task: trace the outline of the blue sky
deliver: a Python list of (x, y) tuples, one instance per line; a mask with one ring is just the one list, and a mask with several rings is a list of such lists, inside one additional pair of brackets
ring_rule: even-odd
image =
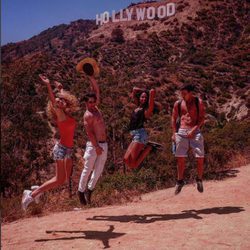
[(46, 29), (63, 23), (67, 24), (78, 19), (95, 19), (96, 15), (107, 11), (111, 12), (113, 10), (119, 11), (122, 8), (126, 8), (131, 2), (136, 3), (142, 1), (132, 0), (61, 0), (1, 0), (1, 45), (11, 42), (16, 42), (28, 39)]

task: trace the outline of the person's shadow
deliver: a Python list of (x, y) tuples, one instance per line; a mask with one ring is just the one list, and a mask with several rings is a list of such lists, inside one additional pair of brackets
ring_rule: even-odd
[(194, 210), (184, 210), (177, 214), (153, 214), (135, 215), (131, 215), (109, 216), (94, 216), (91, 218), (87, 218), (87, 220), (92, 220), (113, 221), (127, 223), (125, 222), (144, 223), (152, 223), (158, 221), (166, 221), (170, 220), (189, 219), (191, 218), (196, 219), (204, 219), (200, 216), (203, 214), (221, 214), (219, 215), (225, 214), (238, 213), (246, 210), (242, 207), (234, 207), (228, 206), (226, 207), (219, 207), (209, 208), (198, 210), (192, 209)]
[(84, 235), (69, 237), (65, 237), (45, 239), (38, 239), (34, 241), (37, 242), (52, 241), (61, 240), (68, 240), (83, 239), (98, 240), (102, 241), (105, 250), (105, 248), (110, 248), (109, 241), (111, 239), (117, 238), (122, 236), (126, 234), (124, 233), (119, 233), (113, 232), (114, 230), (114, 226), (112, 225), (110, 225), (108, 230), (103, 232), (104, 231), (76, 231), (56, 230), (47, 230), (46, 233), (49, 234), (55, 234), (59, 233), (68, 234), (82, 234)]

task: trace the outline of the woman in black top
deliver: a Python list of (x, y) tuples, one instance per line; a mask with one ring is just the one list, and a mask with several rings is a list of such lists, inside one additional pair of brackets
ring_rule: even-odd
[(155, 90), (151, 89), (149, 92), (136, 87), (133, 88), (132, 96), (135, 102), (138, 107), (132, 112), (129, 128), (130, 133), (133, 137), (132, 141), (129, 146), (126, 152), (124, 157), (124, 161), (127, 166), (131, 168), (137, 168), (142, 162), (152, 149), (152, 145), (148, 145), (147, 137), (148, 138), (146, 130), (144, 128), (144, 122), (152, 116), (154, 110), (154, 106)]

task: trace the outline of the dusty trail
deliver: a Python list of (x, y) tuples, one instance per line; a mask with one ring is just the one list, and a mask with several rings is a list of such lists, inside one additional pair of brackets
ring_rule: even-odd
[(150, 250), (155, 249), (250, 249), (250, 165), (234, 170), (236, 176), (222, 181), (212, 181), (204, 183), (205, 193), (199, 194), (194, 185), (185, 186), (179, 196), (174, 196), (174, 189), (167, 189), (143, 195), (140, 201), (121, 206), (112, 206), (100, 208), (95, 208), (81, 211), (63, 212), (39, 218), (29, 218), (2, 225), (2, 249), (51, 249), (84, 249), (93, 250), (106, 248), (117, 249), (146, 249)]

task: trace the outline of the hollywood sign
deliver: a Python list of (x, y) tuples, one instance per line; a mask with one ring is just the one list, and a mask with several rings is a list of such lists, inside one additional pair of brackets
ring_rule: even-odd
[(121, 10), (118, 14), (114, 9), (111, 14), (107, 11), (106, 11), (101, 14), (97, 14), (96, 17), (96, 24), (98, 25), (102, 25), (111, 21), (112, 22), (132, 21), (132, 16), (136, 15), (135, 16), (135, 20), (140, 21), (142, 21), (146, 19), (148, 20), (152, 20), (156, 18), (157, 17), (160, 19), (171, 16), (175, 15), (176, 11), (176, 8), (175, 3), (168, 3), (168, 4), (157, 7), (139, 8), (140, 7)]

